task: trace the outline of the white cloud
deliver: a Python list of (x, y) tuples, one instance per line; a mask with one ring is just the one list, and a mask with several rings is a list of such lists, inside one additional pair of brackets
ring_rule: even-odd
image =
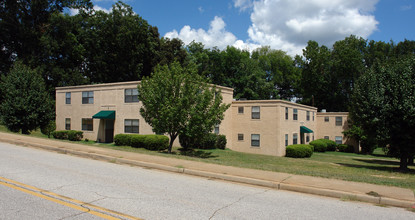
[(215, 16), (215, 18), (211, 21), (210, 25), (209, 30), (206, 31), (202, 29), (193, 29), (187, 25), (183, 27), (180, 31), (174, 30), (165, 34), (165, 37), (170, 38), (179, 38), (186, 44), (188, 44), (193, 41), (193, 40), (197, 42), (201, 42), (207, 47), (217, 47), (222, 49), (229, 45), (233, 45), (238, 39), (231, 33), (225, 30), (225, 23), (221, 17)]
[(234, 6), (235, 8), (239, 8), (241, 11), (245, 11), (247, 9), (252, 7), (253, 5), (253, 1), (251, 0), (234, 0)]
[(216, 17), (212, 22), (208, 31), (201, 29), (193, 29), (189, 26), (184, 26), (179, 33), (175, 30), (166, 34), (165, 37), (177, 37), (183, 40), (186, 44), (194, 40), (198, 42), (202, 42), (207, 47), (217, 46), (222, 49), (228, 45), (232, 45), (239, 48), (252, 50), (261, 45), (267, 45), (274, 49), (278, 49), (286, 51), (291, 55), (302, 54), (302, 50), (306, 45), (309, 40), (314, 40), (329, 47), (335, 42), (353, 34), (361, 37), (366, 38), (376, 30), (378, 23), (373, 15), (378, 0), (310, 0), (306, 1), (300, 0), (234, 0), (234, 7), (238, 8), (243, 11), (249, 8), (252, 10), (250, 18), (252, 23), (247, 31), (249, 39), (245, 41), (238, 39), (231, 33), (225, 29), (226, 24), (220, 17)]
[[(96, 11), (102, 11), (106, 13), (110, 13), (112, 11), (112, 7), (111, 9), (106, 9), (97, 5), (94, 5), (93, 9)], [(73, 16), (74, 15), (78, 14), (79, 12), (79, 10), (78, 9), (74, 9), (70, 8), (69, 10), (69, 14)]]

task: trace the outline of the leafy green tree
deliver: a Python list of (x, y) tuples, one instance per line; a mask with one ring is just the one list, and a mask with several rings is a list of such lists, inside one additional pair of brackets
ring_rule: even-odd
[(8, 72), (10, 67), (17, 58), (25, 63), (35, 66), (39, 61), (37, 56), (40, 54), (42, 47), (40, 43), (40, 39), (43, 34), (43, 32), (54, 27), (49, 25), (49, 20), (52, 14), (63, 12), (64, 8), (92, 9), (92, 4), (90, 0), (12, 0), (2, 0), (0, 4), (0, 71), (3, 75)]
[(81, 16), (70, 16), (67, 14), (55, 13), (50, 16), (49, 24), (54, 28), (47, 28), (41, 37), (40, 42), (42, 47), (41, 52), (38, 56), (41, 61), (37, 64), (38, 72), (42, 73), (44, 79), (48, 90), (54, 95), (55, 87), (80, 85), (89, 83), (89, 79), (85, 77), (86, 73), (86, 65), (85, 55), (87, 50), (81, 42), (81, 37), (82, 29), (81, 25), (85, 17)]
[(273, 95), (277, 94), (277, 97), (288, 100), (296, 96), (296, 89), (298, 85), (300, 77), (300, 69), (295, 66), (295, 63), (291, 56), (287, 55), (286, 52), (279, 50), (273, 50), (269, 46), (265, 47), (262, 47), (252, 52), (252, 59), (258, 62), (260, 67), (266, 74), (265, 80), (271, 83), (276, 91), (275, 91)]
[(212, 131), (215, 125), (219, 124), (224, 117), (224, 113), (229, 106), (222, 103), (222, 96), (219, 90), (204, 82), (203, 78), (198, 75), (195, 65), (190, 65), (183, 68), (177, 61), (169, 65), (157, 66), (151, 77), (145, 77), (138, 86), (139, 94), (139, 98), (143, 105), (140, 112), (147, 123), (153, 127), (153, 131), (157, 133), (167, 133), (170, 137), (170, 142), (168, 152), (171, 153), (172, 146), (175, 139), (181, 134), (185, 134), (192, 137), (199, 136)]
[(54, 117), (53, 110), (54, 105), (45, 89), (45, 86), (43, 80), (39, 74), (28, 67), (18, 62), (17, 62), (7, 76), (2, 76), (2, 80), (0, 84), (0, 88), (2, 99), (0, 110), (3, 122), (8, 129), (14, 132), (21, 130), (23, 134), (27, 134), (39, 127), (47, 125)]
[[(86, 51), (85, 56), (85, 68), (86, 75), (92, 83), (102, 83), (111, 82), (130, 81), (137, 80), (144, 76), (149, 76), (153, 68), (157, 62), (157, 49), (160, 43), (158, 29), (148, 24), (146, 20), (134, 13), (131, 6), (121, 2), (117, 2), (113, 7), (111, 13), (106, 13), (102, 11), (97, 11), (82, 22), (81, 43)], [(84, 16), (81, 12), (78, 16)]]
[(332, 62), (331, 59), (331, 51), (324, 45), (320, 46), (314, 41), (309, 41), (307, 46), (303, 51), (303, 59), (296, 58), (297, 65), (301, 68), (300, 92), (302, 100), (300, 101), (304, 104), (315, 106), (321, 109), (327, 109), (330, 111), (335, 111), (336, 100), (334, 98), (337, 85), (336, 83), (332, 83), (334, 80), (331, 71)]
[(160, 42), (160, 46), (157, 50), (157, 61), (159, 65), (167, 65), (175, 61), (177, 61), (183, 65), (185, 64), (187, 56), (187, 52), (184, 47), (184, 44), (180, 39), (176, 38), (172, 39), (166, 38), (161, 38)]
[(367, 135), (376, 139), (381, 146), (385, 146), (391, 154), (400, 158), (400, 169), (407, 170), (408, 162), (412, 160), (415, 153), (415, 56), (413, 55), (389, 64), (379, 64), (375, 65), (365, 74), (361, 76), (354, 90), (350, 112), (353, 121), (364, 130)]

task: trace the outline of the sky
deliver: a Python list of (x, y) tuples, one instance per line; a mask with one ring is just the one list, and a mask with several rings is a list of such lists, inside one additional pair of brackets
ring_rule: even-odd
[[(174, 1), (168, 0), (124, 0), (128, 5), (132, 6), (134, 12), (146, 20), (153, 26), (157, 26), (161, 36), (169, 38), (179, 38), (186, 44), (194, 41), (201, 42), (208, 48), (217, 47), (222, 50), (228, 45), (251, 51), (261, 46), (269, 46), (273, 49), (282, 50), (293, 56), (297, 54), (302, 55), (302, 50), (310, 39), (316, 41), (321, 45), (325, 45), (331, 48), (333, 43), (351, 35), (355, 35), (370, 40), (389, 42), (391, 39), (396, 43), (406, 39), (415, 41), (415, 0), (178, 0)], [(102, 10), (109, 12), (116, 0), (92, 0), (96, 10)]]

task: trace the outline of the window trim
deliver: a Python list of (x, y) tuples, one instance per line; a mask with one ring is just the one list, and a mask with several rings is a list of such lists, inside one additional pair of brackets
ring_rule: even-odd
[(238, 106), (238, 114), (244, 114), (244, 107), (242, 106)]
[[(252, 106), (251, 109), (251, 119), (260, 119), (260, 106)], [(256, 109), (257, 107), (258, 111), (254, 111), (254, 107)]]
[[(91, 118), (82, 118), (81, 123), (81, 130), (84, 131), (93, 131), (93, 119)], [(86, 123), (84, 123), (85, 120), (85, 122), (90, 121), (91, 123), (92, 124)], [(89, 129), (89, 124), (92, 127), (90, 128)], [(84, 127), (85, 125), (86, 127), (86, 128)]]
[[(260, 147), (260, 134), (251, 134), (251, 147)], [(254, 136), (256, 137), (257, 135), (258, 139), (257, 140), (253, 138), (255, 137)]]
[[(94, 104), (94, 91), (83, 91), (82, 94), (82, 104)], [(86, 94), (86, 96), (83, 95)], [(92, 93), (92, 97), (91, 95)]]
[[(138, 95), (138, 89), (130, 88), (132, 89), (124, 89), (124, 103), (135, 103), (139, 102)], [(137, 93), (135, 96), (134, 92), (137, 91)], [(126, 94), (129, 93), (131, 94)]]
[(65, 118), (65, 130), (71, 130), (71, 118)]
[[(342, 126), (343, 124), (343, 117), (339, 116), (336, 116), (335, 121), (335, 125), (338, 126)], [(341, 120), (338, 120), (339, 119)]]
[[(335, 136), (335, 140), (336, 144), (342, 144), (343, 142), (343, 137), (341, 136)], [(336, 139), (340, 138), (340, 139), (339, 143), (338, 140)]]
[[(139, 134), (139, 119), (124, 119), (124, 133), (133, 134)], [(131, 121), (131, 125), (126, 126), (127, 122), (127, 121)], [(137, 126), (134, 126), (134, 121), (137, 121)], [(137, 127), (137, 132), (134, 132), (134, 127)], [(127, 127), (129, 128), (131, 129), (127, 129)]]
[(296, 144), (298, 144), (298, 135), (299, 134), (295, 133), (293, 135), (293, 145)]
[(289, 142), (289, 134), (285, 134), (285, 146), (288, 146)]
[(220, 132), (220, 130), (219, 125), (215, 125), (214, 130), (214, 131), (215, 134), (219, 134)]
[(238, 133), (238, 141), (244, 141), (244, 134), (242, 133)]
[[(71, 92), (66, 92), (65, 95), (65, 104), (71, 104)], [(69, 94), (69, 98), (68, 96)]]
[(285, 107), (285, 120), (289, 120), (289, 108), (287, 107)]
[(293, 111), (293, 120), (296, 121), (298, 120), (298, 109), (294, 108)]

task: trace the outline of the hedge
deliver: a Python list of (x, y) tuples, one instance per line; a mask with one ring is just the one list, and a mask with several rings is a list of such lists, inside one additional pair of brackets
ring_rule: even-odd
[(286, 147), (286, 157), (299, 158), (311, 157), (311, 156), (313, 153), (312, 148), (310, 145), (302, 144), (297, 144), (295, 145), (290, 145)]
[(80, 141), (83, 137), (83, 133), (82, 131), (70, 130), (63, 130), (59, 131), (56, 131), (52, 132), (52, 136), (56, 139), (60, 139), (74, 141)]
[(316, 139), (318, 140), (311, 141), (309, 144), (313, 146), (314, 146), (314, 152), (325, 152), (327, 149), (327, 143), (321, 139)]
[(225, 135), (220, 135), (212, 133), (207, 133), (209, 134), (206, 134), (202, 137), (198, 137), (196, 138), (188, 136), (182, 133), (179, 137), (179, 141), (182, 147), (186, 149), (224, 149), (226, 148), (227, 140)]
[(336, 146), (338, 147), (337, 148), (339, 152), (354, 153), (354, 147), (352, 145), (340, 144)]
[(114, 136), (114, 141), (116, 146), (131, 146), (131, 135), (125, 134), (118, 134)]
[(144, 137), (144, 146), (142, 146), (146, 149), (154, 151), (160, 151), (165, 150), (168, 148), (169, 144), (169, 139), (167, 136), (161, 135), (142, 135), (146, 137)]
[(150, 135), (128, 134), (117, 134), (114, 138), (115, 145), (120, 146), (129, 146), (137, 148), (144, 148), (150, 150), (159, 151), (167, 149), (169, 144), (169, 139), (167, 136), (161, 135)]
[(327, 139), (318, 139), (326, 143), (327, 145), (327, 149), (325, 150), (330, 151), (336, 151), (336, 149), (337, 145), (335, 141)]

